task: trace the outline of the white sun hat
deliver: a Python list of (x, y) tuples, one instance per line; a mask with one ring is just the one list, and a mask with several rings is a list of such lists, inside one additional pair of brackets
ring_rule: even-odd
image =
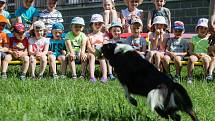
[(90, 21), (92, 23), (98, 22), (102, 22), (103, 24), (103, 21), (104, 23), (103, 16), (99, 14), (93, 14)]
[(153, 25), (156, 24), (162, 24), (167, 25), (167, 23), (165, 17), (161, 16), (156, 16), (153, 20)]
[(208, 29), (208, 19), (206, 18), (200, 18), (198, 21), (196, 28), (200, 26), (207, 27)]

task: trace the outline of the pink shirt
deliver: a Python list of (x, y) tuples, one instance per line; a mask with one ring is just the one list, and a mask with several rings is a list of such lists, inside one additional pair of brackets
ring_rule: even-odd
[(93, 45), (94, 47), (98, 46), (102, 46), (105, 41), (109, 39), (107, 35), (101, 32), (100, 33), (94, 34), (92, 33), (87, 36), (89, 36), (89, 40), (92, 46)]

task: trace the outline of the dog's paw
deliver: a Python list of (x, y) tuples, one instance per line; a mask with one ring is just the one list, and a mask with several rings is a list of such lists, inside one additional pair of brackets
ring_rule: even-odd
[(132, 105), (137, 106), (138, 105), (136, 99), (135, 99), (132, 97), (130, 97), (129, 101)]

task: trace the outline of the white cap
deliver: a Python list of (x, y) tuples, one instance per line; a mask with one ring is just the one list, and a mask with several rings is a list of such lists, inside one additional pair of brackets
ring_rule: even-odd
[(103, 16), (99, 14), (93, 14), (90, 21), (92, 23), (98, 22), (102, 22), (103, 24), (103, 21), (104, 23)]
[(208, 27), (208, 19), (204, 18), (200, 18), (198, 21), (198, 23), (196, 27), (196, 28), (200, 26), (205, 27), (209, 28)]
[(33, 24), (33, 29), (45, 29), (45, 25), (43, 21), (35, 21)]
[(131, 20), (131, 24), (138, 23), (142, 26), (143, 26), (143, 24), (141, 20), (142, 19), (136, 18)]
[(167, 25), (167, 23), (165, 17), (161, 16), (156, 16), (153, 20), (153, 25), (156, 24), (163, 24)]

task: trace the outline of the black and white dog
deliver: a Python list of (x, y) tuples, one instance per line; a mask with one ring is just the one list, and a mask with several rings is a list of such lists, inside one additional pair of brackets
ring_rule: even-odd
[(177, 114), (177, 111), (181, 110), (189, 114), (193, 121), (198, 121), (196, 114), (193, 109), (193, 106), (191, 100), (186, 91), (180, 84), (174, 82), (167, 76), (158, 70), (151, 64), (146, 60), (136, 51), (132, 47), (128, 45), (122, 44), (118, 44), (108, 43), (110, 44), (105, 44), (98, 50), (109, 62), (111, 66), (113, 66), (115, 72), (119, 80), (125, 91), (125, 95), (129, 102), (137, 107), (137, 101), (129, 94), (134, 94), (143, 96), (147, 97), (147, 101), (153, 111), (155, 110), (160, 116), (167, 119), (170, 118), (175, 121), (180, 121), (181, 119), (180, 115)]

